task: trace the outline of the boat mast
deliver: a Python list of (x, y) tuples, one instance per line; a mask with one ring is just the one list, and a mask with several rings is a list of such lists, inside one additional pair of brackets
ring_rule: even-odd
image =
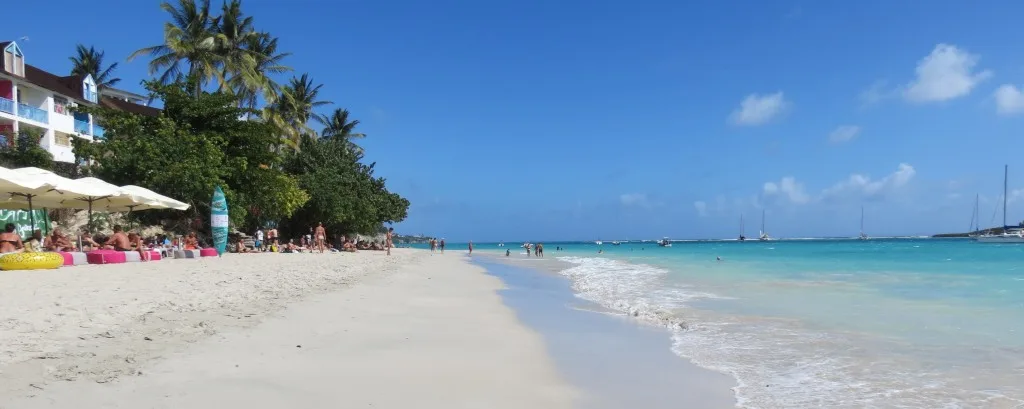
[(1004, 165), (1004, 183), (1003, 206), (1003, 228), (1005, 233), (1006, 222), (1007, 220), (1007, 210), (1006, 206), (1007, 202), (1008, 182), (1008, 165)]
[(762, 209), (762, 216), (761, 233), (764, 234), (765, 230), (765, 209)]
[(864, 209), (862, 205), (861, 207), (861, 211), (860, 230), (860, 234), (863, 238), (864, 234)]

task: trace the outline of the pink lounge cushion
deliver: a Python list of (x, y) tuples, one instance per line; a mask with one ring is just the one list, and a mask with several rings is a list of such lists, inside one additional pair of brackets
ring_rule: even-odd
[(212, 248), (204, 248), (200, 250), (200, 256), (203, 257), (213, 257), (218, 256), (218, 253), (216, 249)]
[(161, 253), (160, 251), (150, 250), (149, 253), (149, 261), (157, 261), (162, 259)]
[(74, 264), (74, 259), (72, 254), (68, 252), (57, 252), (62, 255), (64, 261), (63, 265), (66, 266), (73, 266)]
[(125, 253), (123, 252), (112, 250), (95, 250), (87, 253), (87, 260), (89, 264), (105, 264), (126, 263), (126, 258)]

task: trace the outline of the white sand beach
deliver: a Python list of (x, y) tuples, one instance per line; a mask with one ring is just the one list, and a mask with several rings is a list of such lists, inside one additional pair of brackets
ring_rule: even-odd
[(396, 250), (391, 258), (379, 253), (304, 255), (263, 254), (226, 256), (222, 259), (176, 260), (138, 264), (75, 267), (52, 271), (0, 272), (0, 408), (209, 408), (218, 407), (276, 408), (285, 407), (322, 408), (351, 407), (486, 408), (571, 407), (581, 393), (563, 381), (548, 356), (541, 336), (520, 323), (495, 292), (503, 284), (456, 254), (435, 257), (424, 251)]

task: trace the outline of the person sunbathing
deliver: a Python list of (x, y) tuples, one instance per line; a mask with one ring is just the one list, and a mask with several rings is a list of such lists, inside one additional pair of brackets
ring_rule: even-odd
[(34, 230), (32, 236), (29, 241), (24, 243), (24, 252), (40, 252), (44, 251), (43, 238), (41, 230)]
[(56, 251), (73, 252), (77, 250), (73, 243), (62, 232), (59, 228), (55, 228), (43, 243), (48, 251)]
[(346, 240), (343, 245), (343, 246), (342, 250), (348, 252), (356, 252), (357, 250), (356, 245), (352, 242), (348, 240)]
[(236, 253), (248, 253), (249, 251), (242, 240), (238, 240), (236, 243)]
[(82, 244), (81, 246), (83, 251), (88, 251), (99, 248), (102, 246), (95, 241), (87, 228), (83, 228), (80, 233), (79, 238)]
[(184, 250), (197, 250), (199, 247), (199, 243), (195, 232), (190, 232), (188, 236), (184, 239)]
[(120, 251), (132, 251), (131, 246), (132, 244), (128, 236), (123, 231), (122, 227), (119, 225), (115, 225), (113, 229), (114, 234), (106, 240), (103, 246), (104, 249), (110, 249)]
[(4, 232), (0, 233), (0, 253), (4, 253), (19, 252), (23, 250), (24, 246), (20, 236), (15, 232), (16, 228), (15, 224), (11, 223), (7, 223), (5, 226)]
[(149, 261), (150, 258), (149, 249), (144, 243), (140, 235), (136, 233), (132, 232), (127, 235), (129, 247), (134, 247), (134, 250), (138, 252), (141, 260), (145, 261)]

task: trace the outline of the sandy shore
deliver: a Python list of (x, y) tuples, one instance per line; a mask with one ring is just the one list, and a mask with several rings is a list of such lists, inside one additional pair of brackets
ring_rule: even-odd
[(502, 283), (456, 255), (430, 256), (428, 252), (405, 250), (388, 259), (379, 253), (315, 255), (259, 255), (227, 257), (221, 260), (181, 260), (130, 266), (85, 267), (47, 272), (0, 274), (0, 343), (7, 346), (0, 358), (0, 407), (19, 408), (181, 408), (369, 407), (477, 408), (570, 407), (579, 394), (562, 380), (548, 357), (541, 336), (521, 325), (495, 292)]

